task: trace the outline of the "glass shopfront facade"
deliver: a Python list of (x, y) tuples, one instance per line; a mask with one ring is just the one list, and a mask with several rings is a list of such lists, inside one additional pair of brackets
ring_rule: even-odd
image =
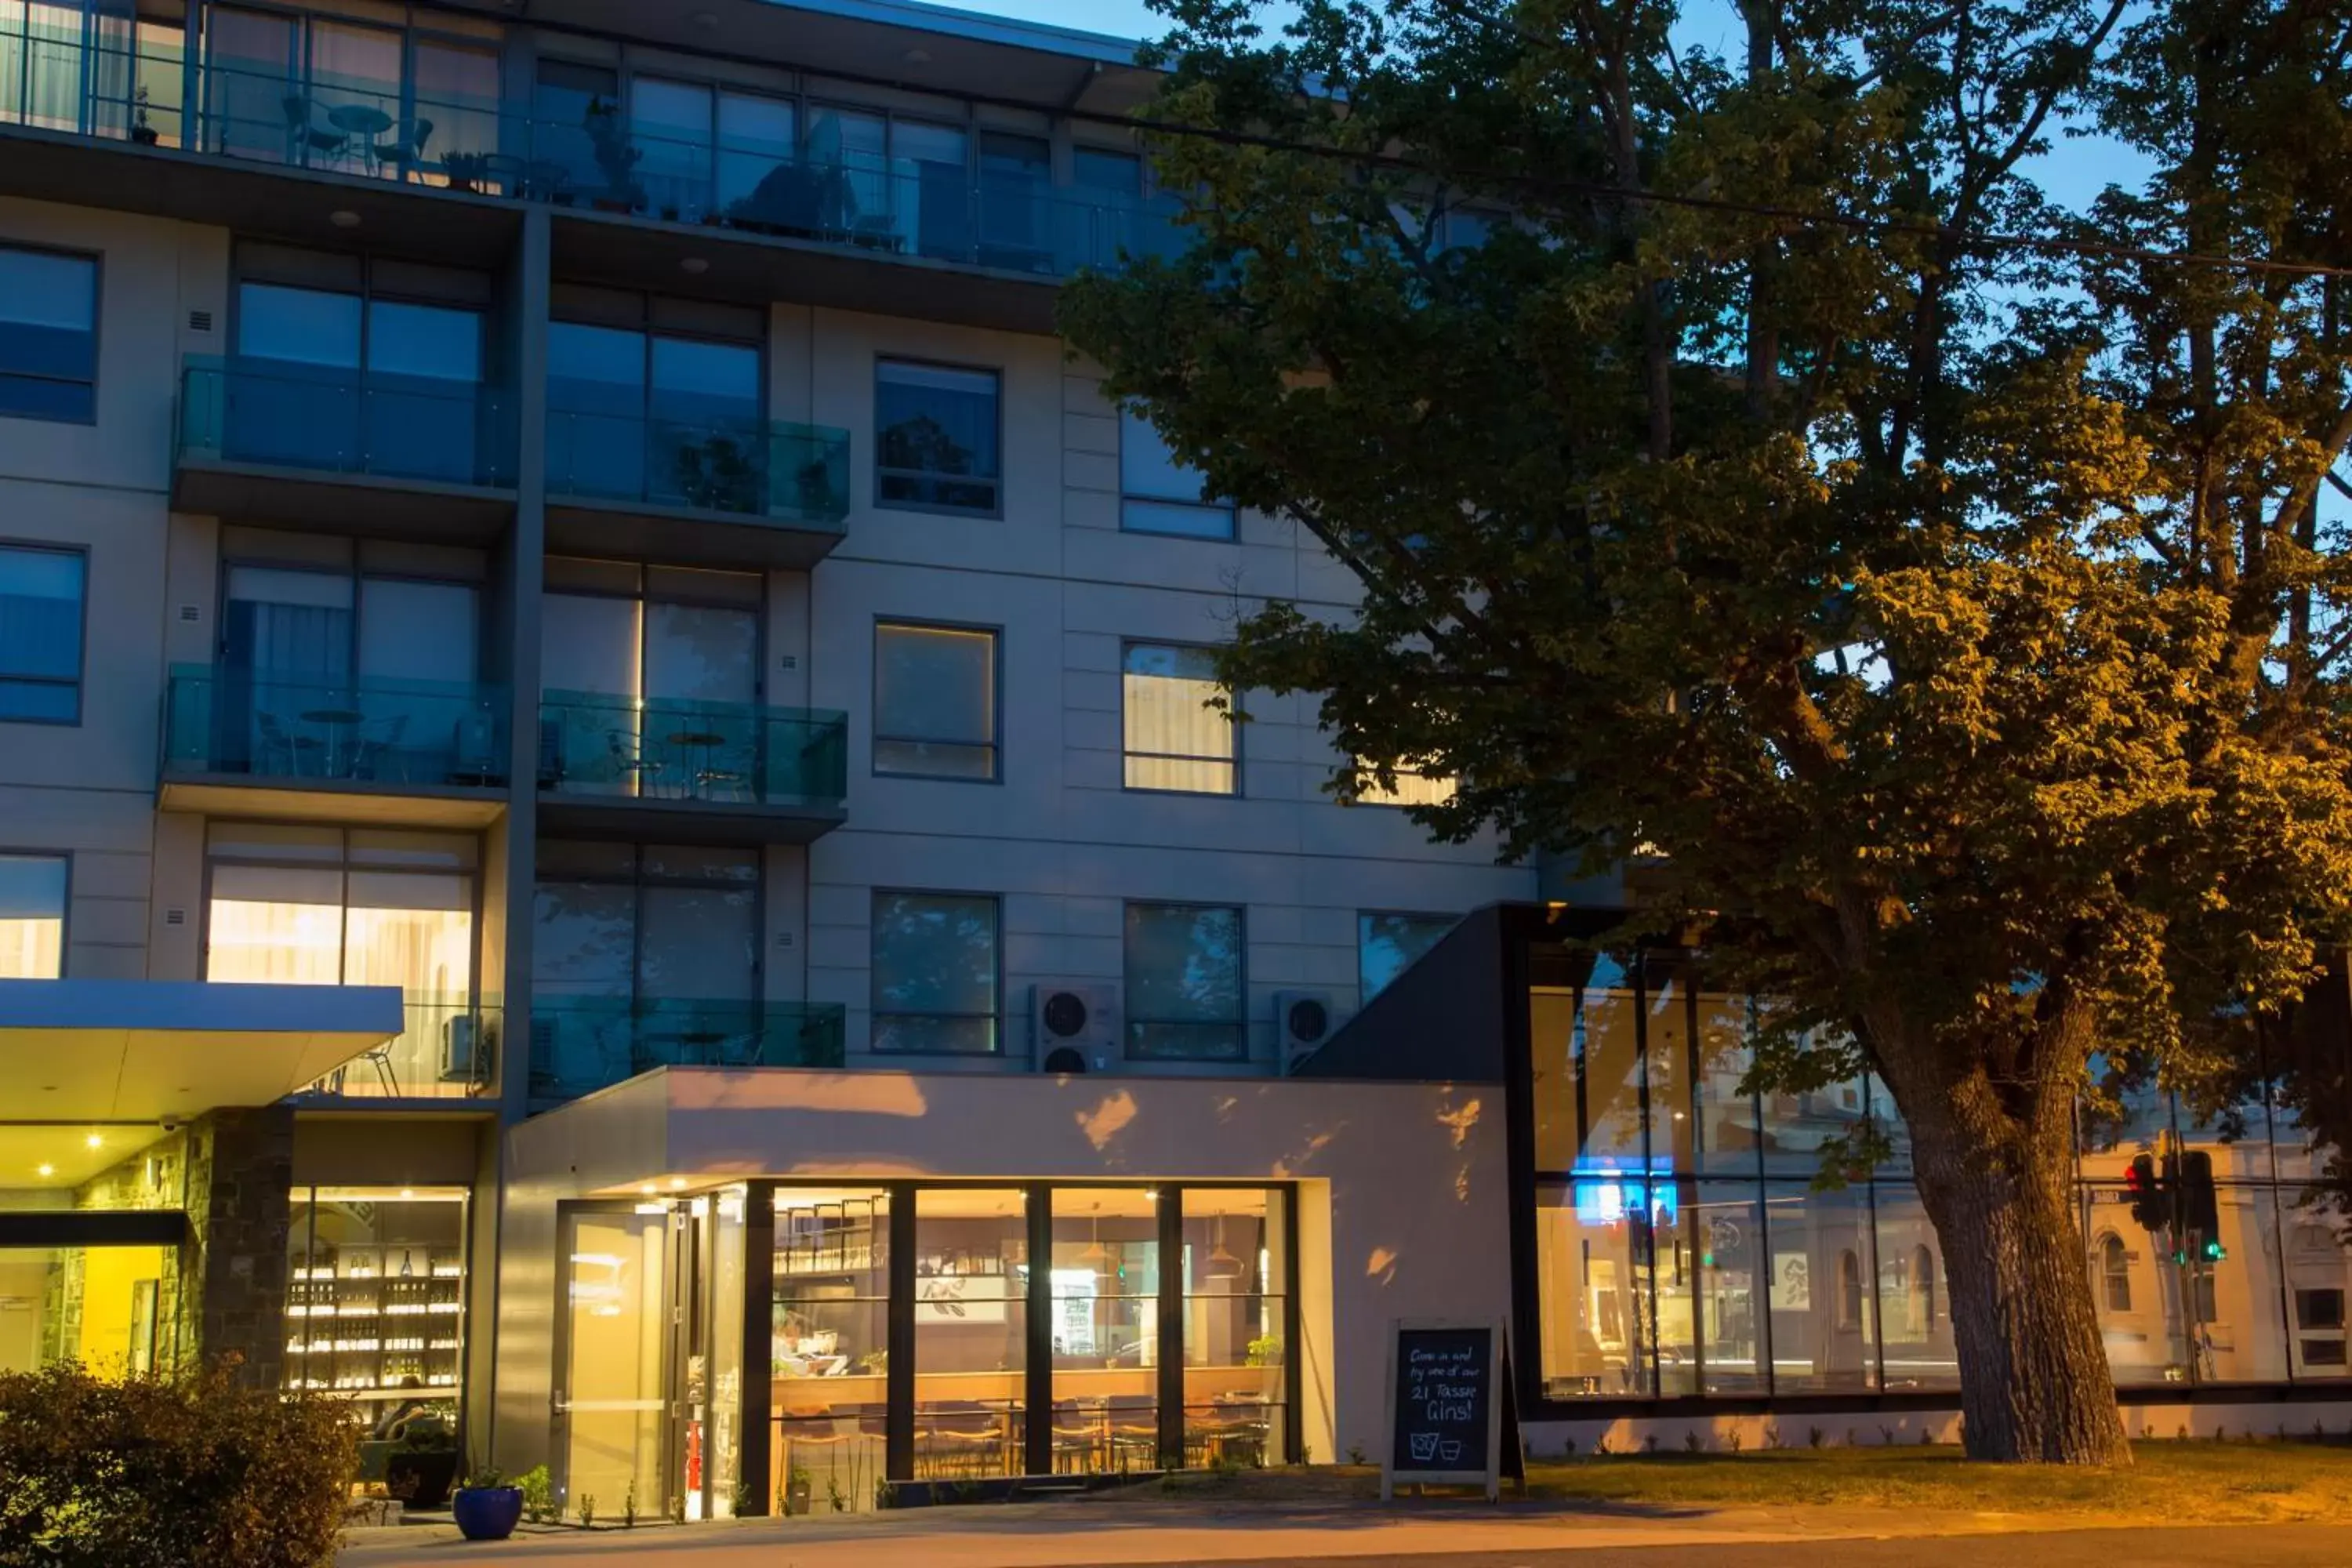
[[(1885, 1088), (1873, 1074), (1802, 1094), (1743, 1092), (1752, 1041), (1750, 1000), (1711, 989), (1689, 953), (1669, 950), (1601, 955), (1536, 939), (1526, 951), (1534, 1285), (1521, 1290), (1521, 1334), (1533, 1344), (1535, 1394), (1566, 1413), (1607, 1402), (1952, 1394), (1959, 1385), (1943, 1250), (1911, 1175), (1910, 1139)], [(2187, 1103), (2154, 1089), (2125, 1096), (2120, 1117), (2081, 1120), (2077, 1191), (2084, 1259), (2118, 1390), (2352, 1382), (2347, 1328), (2352, 1267), (2343, 1219), (2318, 1200), (2324, 1150), (2313, 1150), (2284, 1110), (2260, 1098), (2201, 1121)], [(2139, 1154), (2162, 1172), (2202, 1155), (2214, 1172), (2213, 1221), (2172, 1210), (2151, 1227), (2136, 1216), (2126, 1179)], [(1823, 1147), (1871, 1121), (1888, 1140), (1868, 1177), (1831, 1191), (1814, 1187)]]
[(772, 1508), (782, 1512), (797, 1490), (817, 1512), (869, 1509), (881, 1480), (965, 1482), (1034, 1474), (1087, 1475), (1226, 1464), (1277, 1464), (1291, 1457), (1295, 1327), (1292, 1197), (1287, 1186), (1197, 1184), (890, 1184), (835, 1186), (774, 1184), (767, 1459)]

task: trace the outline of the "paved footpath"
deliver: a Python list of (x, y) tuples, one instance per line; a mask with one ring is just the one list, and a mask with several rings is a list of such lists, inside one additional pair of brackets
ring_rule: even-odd
[(1830, 1508), (1794, 1510), (1616, 1509), (1571, 1510), (1545, 1505), (1221, 1506), (1150, 1500), (1125, 1506), (1062, 1503), (919, 1510), (866, 1516), (620, 1530), (528, 1531), (503, 1544), (467, 1544), (446, 1526), (354, 1531), (338, 1568), (452, 1568), (462, 1563), (510, 1560), (528, 1568), (616, 1568), (626, 1561), (694, 1568), (1773, 1568), (1801, 1562), (1803, 1568), (2339, 1568), (2352, 1562), (2352, 1526), (2317, 1525), (2040, 1530), (2025, 1516)]

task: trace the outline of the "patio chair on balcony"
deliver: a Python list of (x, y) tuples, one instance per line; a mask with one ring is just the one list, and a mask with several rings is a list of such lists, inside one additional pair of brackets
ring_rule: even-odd
[(284, 776), (303, 776), (307, 771), (302, 764), (304, 755), (323, 759), (324, 744), (317, 738), (289, 731), (276, 715), (266, 711), (255, 711), (255, 729), (259, 742), (253, 771), (265, 775)]
[(396, 177), (404, 181), (413, 178), (425, 165), (425, 151), (435, 127), (433, 120), (420, 117), (411, 123), (404, 134), (394, 140), (375, 143), (371, 150), (380, 167), (394, 171)]
[(401, 748), (409, 717), (404, 713), (391, 716), (373, 730), (362, 730), (356, 742), (349, 774), (355, 779), (380, 779), (384, 777), (387, 764), (397, 759), (400, 777), (404, 783), (408, 779), (406, 754)]
[(341, 156), (349, 151), (352, 138), (344, 132), (318, 126), (313, 120), (311, 100), (300, 94), (288, 94), (282, 101), (296, 161), (306, 161), (313, 153), (331, 159)]

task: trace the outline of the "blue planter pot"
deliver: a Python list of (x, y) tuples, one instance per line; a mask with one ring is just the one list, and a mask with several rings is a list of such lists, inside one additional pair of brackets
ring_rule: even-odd
[(520, 1488), (464, 1489), (457, 1489), (452, 1502), (452, 1516), (467, 1540), (502, 1540), (510, 1535), (521, 1518), (524, 1495)]

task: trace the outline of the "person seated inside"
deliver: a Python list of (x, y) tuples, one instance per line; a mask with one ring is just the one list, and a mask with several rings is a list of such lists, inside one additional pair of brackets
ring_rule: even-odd
[[(420, 1395), (424, 1386), (422, 1379), (413, 1373), (404, 1376), (398, 1385), (404, 1396), (393, 1404), (376, 1422), (372, 1432), (372, 1439), (381, 1441), (397, 1441), (403, 1437), (410, 1423), (417, 1418), (434, 1416), (433, 1406)], [(421, 1391), (416, 1396), (406, 1394), (411, 1390)]]

